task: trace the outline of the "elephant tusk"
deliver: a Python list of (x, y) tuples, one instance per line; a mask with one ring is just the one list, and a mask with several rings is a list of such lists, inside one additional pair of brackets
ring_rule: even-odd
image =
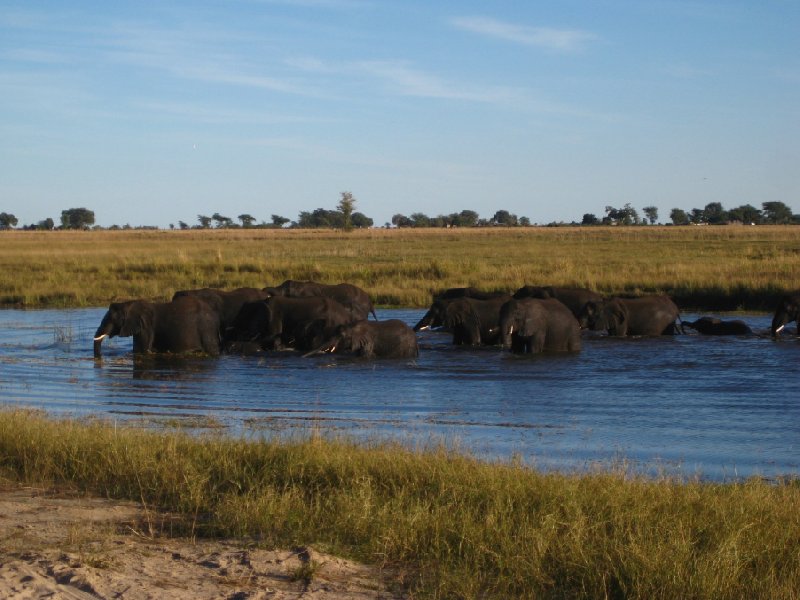
[(785, 324), (783, 325), (782, 325), (775, 330), (775, 334), (779, 333), (785, 328)]
[(509, 335), (512, 335), (514, 331), (514, 326), (512, 325), (509, 329)]
[(417, 330), (420, 331), (425, 331), (430, 329), (430, 325), (424, 325)]
[(93, 338), (93, 341), (98, 342), (102, 341), (103, 340), (107, 337), (108, 337), (108, 334), (104, 334)]

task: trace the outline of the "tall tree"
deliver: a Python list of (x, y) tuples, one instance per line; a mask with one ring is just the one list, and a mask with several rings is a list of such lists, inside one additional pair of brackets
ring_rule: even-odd
[(210, 228), (212, 218), (204, 215), (198, 215), (198, 221), (200, 224), (201, 228), (206, 229)]
[(353, 229), (352, 217), (356, 201), (352, 193), (348, 191), (341, 192), (341, 197), (337, 207), (343, 216), (343, 227), (345, 231), (349, 231)]
[(741, 222), (747, 224), (757, 224), (761, 222), (762, 218), (761, 211), (755, 207), (749, 204), (745, 204), (728, 211), (729, 219)]

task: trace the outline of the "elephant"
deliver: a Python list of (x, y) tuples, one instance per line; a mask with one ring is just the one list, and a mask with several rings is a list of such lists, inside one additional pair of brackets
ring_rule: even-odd
[(703, 316), (693, 322), (683, 322), (684, 327), (689, 327), (704, 335), (752, 335), (753, 331), (743, 320), (735, 320), (725, 321), (715, 317)]
[(771, 328), (772, 337), (776, 337), (783, 330), (787, 323), (794, 321), (797, 323), (797, 335), (800, 335), (800, 290), (786, 295), (781, 298), (772, 321)]
[[(473, 298), (472, 296), (460, 295), (445, 296), (435, 299), (428, 311), (413, 328), (414, 332), (443, 327), (450, 329), (453, 325), (453, 320), (462, 321), (461, 314), (469, 311), (468, 307), (473, 306), (478, 316), (493, 322), (499, 314), (499, 308), (511, 297), (507, 294), (486, 293), (486, 298)], [(457, 303), (457, 308), (451, 311), (451, 319), (446, 318), (448, 308), (453, 303)], [(467, 290), (475, 288), (452, 288), (444, 293), (446, 294), (454, 290)], [(494, 312), (498, 314), (493, 316)]]
[(515, 353), (526, 354), (545, 352), (579, 352), (581, 347), (580, 327), (572, 312), (559, 300), (552, 298), (542, 299), (530, 298), (511, 299), (502, 306), (500, 311), (499, 326), (503, 346)]
[(651, 295), (635, 298), (615, 297), (597, 302), (593, 301), (587, 302), (579, 314), (579, 322), (582, 329), (587, 328), (594, 331), (605, 330), (612, 336), (653, 336), (680, 333), (675, 321), (680, 319), (678, 306), (667, 296)]
[(220, 354), (219, 316), (212, 306), (200, 298), (192, 297), (179, 297), (173, 301), (165, 303), (154, 303), (142, 300), (112, 303), (103, 318), (94, 336), (94, 357), (101, 358), (101, 346), (104, 339), (117, 336), (126, 337), (133, 336), (133, 352), (137, 354), (144, 353), (177, 353), (200, 352), (215, 356)]
[(245, 303), (231, 326), (227, 342), (235, 347), (240, 342), (256, 342), (264, 348), (277, 350), (291, 348), (307, 351), (318, 346), (324, 340), (331, 336), (336, 327), (354, 322), (351, 312), (332, 298), (320, 297), (306, 297), (298, 298), (275, 296), (262, 301)]
[(202, 299), (216, 309), (220, 317), (220, 332), (224, 339), (228, 328), (232, 326), (233, 322), (244, 304), (248, 302), (254, 302), (266, 299), (269, 294), (256, 288), (244, 287), (229, 291), (213, 288), (206, 288), (176, 291), (172, 300), (186, 296), (194, 296)]
[(303, 297), (326, 297), (335, 300), (347, 308), (352, 312), (354, 320), (367, 319), (370, 313), (378, 321), (372, 301), (367, 293), (362, 289), (354, 285), (346, 283), (341, 283), (333, 285), (325, 284), (309, 281), (286, 280), (278, 286), (265, 288), (262, 290), (272, 296), (277, 296), (298, 298)]
[(507, 296), (506, 292), (499, 292), (495, 291), (491, 292), (485, 291), (472, 287), (462, 287), (458, 288), (448, 288), (434, 297), (435, 300), (443, 300), (467, 297), (483, 300), (487, 300), (498, 297)]
[(576, 319), (579, 318), (580, 313), (584, 306), (589, 302), (599, 302), (604, 299), (601, 294), (585, 288), (577, 288), (546, 286), (539, 286), (525, 285), (519, 289), (513, 294), (513, 298), (517, 299), (528, 298), (537, 298), (541, 299), (554, 298), (560, 301), (570, 309)]
[(499, 340), (499, 315), (501, 306), (511, 298), (508, 294), (484, 300), (467, 297), (462, 297), (449, 300), (438, 300), (434, 302), (428, 312), (414, 327), (414, 332), (436, 327), (444, 327), (453, 333), (453, 345), (495, 345)]
[(412, 328), (402, 321), (394, 319), (377, 322), (361, 320), (351, 324), (338, 326), (333, 335), (314, 350), (304, 355), (306, 357), (324, 353), (343, 352), (350, 352), (360, 357), (367, 358), (416, 358), (418, 354), (417, 338)]

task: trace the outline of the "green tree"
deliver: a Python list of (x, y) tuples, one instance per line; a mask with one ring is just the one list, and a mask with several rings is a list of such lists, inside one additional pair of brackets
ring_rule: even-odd
[(674, 225), (688, 225), (690, 222), (689, 216), (687, 214), (684, 210), (677, 208), (673, 208), (670, 213), (670, 219)]
[(658, 208), (655, 206), (647, 206), (642, 209), (646, 217), (650, 222), (651, 225), (655, 224), (658, 219)]
[(229, 228), (233, 223), (232, 219), (228, 217), (223, 216), (219, 213), (214, 213), (211, 218), (217, 223), (216, 228)]
[(204, 229), (206, 229), (210, 228), (212, 218), (204, 215), (198, 215), (198, 222), (200, 223), (200, 227)]
[(420, 228), (425, 228), (430, 227), (431, 223), (429, 217), (423, 213), (419, 212), (410, 215), (410, 219), (412, 223), (411, 227)]
[(351, 217), (353, 226), (357, 228), (367, 228), (372, 227), (374, 222), (372, 218), (367, 217), (367, 216), (360, 212), (354, 212)]
[(341, 192), (341, 198), (336, 208), (342, 213), (343, 219), (343, 228), (345, 231), (349, 231), (353, 229), (352, 216), (356, 202), (356, 201), (352, 193), (348, 191)]
[(403, 214), (398, 213), (393, 215), (391, 221), (392, 224), (399, 228), (408, 227), (414, 226), (411, 219)]
[(70, 208), (72, 209), (63, 210), (61, 214), (61, 226), (65, 229), (87, 229), (96, 222), (94, 212), (85, 208)]
[(755, 207), (749, 204), (747, 204), (735, 208), (728, 211), (728, 216), (730, 220), (738, 221), (747, 224), (759, 224), (762, 220), (761, 211)]
[(248, 228), (252, 227), (256, 220), (252, 215), (248, 214), (242, 214), (237, 217), (242, 223), (242, 228)]
[(728, 221), (728, 216), (727, 211), (725, 211), (721, 203), (717, 202), (713, 202), (706, 205), (703, 211), (703, 215), (704, 221), (710, 224), (722, 224)]
[(489, 224), (504, 226), (518, 226), (518, 219), (517, 215), (513, 214), (506, 210), (500, 210), (496, 211)]
[(2, 212), (0, 215), (0, 229), (9, 229), (14, 227), (18, 224), (18, 219), (13, 214)]
[(581, 225), (595, 225), (600, 222), (598, 218), (593, 214), (587, 213), (583, 215)]
[(271, 215), (272, 226), (275, 228), (282, 228), (285, 224), (290, 222), (290, 219), (285, 217), (274, 214)]
[(787, 205), (782, 202), (776, 201), (762, 203), (763, 217), (765, 222), (775, 224), (787, 224), (792, 222), (792, 211)]

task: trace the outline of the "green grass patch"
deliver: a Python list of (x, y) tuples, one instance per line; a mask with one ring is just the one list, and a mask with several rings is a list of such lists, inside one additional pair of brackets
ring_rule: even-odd
[(185, 533), (198, 536), (233, 536), (285, 547), (306, 545), (382, 566), (417, 598), (795, 598), (800, 585), (800, 485), (792, 481), (770, 483), (759, 480), (722, 484), (642, 478), (623, 471), (574, 475), (541, 473), (514, 462), (486, 463), (442, 449), (413, 451), (387, 443), (362, 444), (318, 438), (250, 441), (218, 435), (194, 436), (51, 418), (32, 411), (0, 411), (0, 475), (17, 482), (65, 485), (90, 493), (139, 501), (149, 508), (181, 514)]

